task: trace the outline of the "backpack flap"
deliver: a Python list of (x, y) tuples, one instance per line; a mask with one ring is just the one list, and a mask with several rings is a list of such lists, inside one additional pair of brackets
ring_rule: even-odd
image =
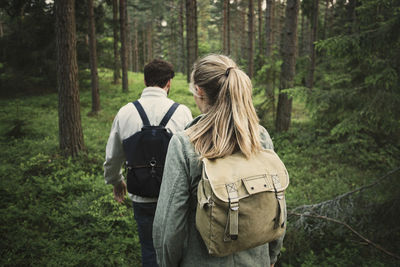
[(253, 194), (264, 192), (282, 192), (289, 186), (289, 176), (285, 167), (281, 160), (273, 150), (263, 150), (248, 159), (241, 153), (236, 153), (226, 157), (212, 160), (207, 159), (203, 159), (203, 163), (205, 175), (209, 182), (213, 192), (218, 199), (225, 202), (229, 202), (229, 194), (226, 185), (234, 184), (237, 190), (239, 200)]

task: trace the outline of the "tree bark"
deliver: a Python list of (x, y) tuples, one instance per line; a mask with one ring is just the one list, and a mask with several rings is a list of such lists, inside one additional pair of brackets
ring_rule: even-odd
[(127, 16), (126, 15), (127, 24), (126, 22), (127, 26), (126, 30), (127, 36), (126, 34), (127, 41), (126, 39), (127, 45), (127, 50), (128, 66), (128, 70), (132, 69), (132, 43), (131, 34), (130, 19), (128, 15), (128, 8), (126, 8), (126, 12)]
[(2, 21), (0, 19), (0, 38), (4, 37), (4, 33)]
[(147, 45), (147, 50), (148, 56), (147, 54), (148, 60), (146, 63), (150, 62), (153, 58), (153, 40), (152, 42), (153, 36), (152, 32), (153, 30), (153, 25), (151, 21), (150, 21), (146, 23), (146, 29), (147, 37), (146, 35)]
[(253, 77), (254, 67), (254, 50), (253, 46), (254, 34), (254, 4), (253, 0), (248, 0), (248, 74), (251, 79)]
[(97, 58), (96, 35), (95, 28), (95, 22), (94, 13), (93, 0), (88, 0), (89, 18), (89, 49), (90, 63), (91, 75), (92, 97), (92, 113), (95, 114), (100, 110), (100, 106), (99, 85), (98, 79)]
[(280, 90), (278, 102), (276, 125), (276, 130), (279, 132), (286, 131), (290, 128), (292, 105), (292, 99), (285, 93), (281, 92), (282, 90), (294, 87), (294, 81), (296, 60), (297, 38), (297, 21), (299, 9), (299, 0), (287, 0), (286, 13), (285, 26), (282, 44), (281, 55), (282, 55), (283, 63), (281, 69), (281, 73), (279, 90)]
[(135, 18), (134, 21), (134, 41), (133, 58), (133, 71), (135, 72), (139, 72), (139, 57), (138, 50), (139, 52), (138, 43), (138, 25), (137, 18)]
[(263, 15), (262, 8), (262, 0), (258, 0), (258, 54), (261, 55), (265, 53), (263, 53), (264, 45), (262, 31), (262, 13)]
[(114, 58), (113, 81), (113, 84), (117, 84), (119, 81), (121, 77), (120, 70), (120, 58), (118, 50), (119, 37), (118, 34), (119, 29), (118, 14), (118, 0), (113, 0), (112, 4), (114, 5), (112, 6), (113, 12), (113, 38)]
[(55, 1), (55, 11), (56, 25), (55, 23), (56, 39), (57, 67), (58, 95), (59, 95), (58, 101), (59, 135), (60, 149), (65, 156), (76, 156), (81, 151), (85, 150), (81, 123), (79, 95), (77, 72), (78, 72), (76, 50), (76, 34), (75, 11), (75, 0), (66, 0), (64, 1)]
[(191, 69), (193, 64), (197, 58), (198, 54), (197, 31), (197, 13), (196, 0), (186, 0), (186, 24), (187, 52), (187, 80), (189, 83), (190, 79)]
[(300, 57), (303, 56), (304, 52), (304, 23), (305, 17), (304, 12), (301, 12), (301, 23), (300, 27), (301, 27), (300, 31), (299, 44), (299, 48), (298, 46), (299, 53), (298, 53)]
[(179, 53), (179, 65), (178, 70), (183, 73), (187, 73), (185, 71), (185, 49), (184, 30), (184, 0), (179, 0), (179, 11), (178, 15), (179, 25), (178, 30), (179, 48), (180, 46)]
[(325, 3), (325, 7), (324, 22), (323, 26), (322, 37), (321, 35), (322, 40), (325, 40), (326, 37), (327, 25), (329, 14), (329, 4), (330, 0), (326, 0)]
[[(275, 0), (267, 0), (266, 15), (266, 37), (267, 41), (266, 48), (266, 54), (267, 59), (271, 64), (271, 69), (272, 71), (273, 60), (274, 37), (274, 12)], [(266, 94), (267, 98), (271, 101), (271, 108), (274, 119), (275, 117), (275, 103), (274, 84), (274, 80), (275, 74), (268, 70), (267, 74)]]
[(312, 89), (314, 85), (314, 75), (316, 62), (316, 58), (315, 43), (317, 40), (317, 34), (318, 18), (319, 2), (318, 0), (314, 0), (313, 3), (312, 25), (310, 48), (311, 58), (310, 62), (310, 66), (307, 85), (308, 88)]
[(127, 11), (126, 2), (128, 0), (120, 0), (119, 4), (120, 4), (120, 25), (121, 47), (121, 55), (122, 77), (122, 88), (123, 92), (127, 92), (129, 91), (128, 86), (128, 54), (127, 47), (128, 49), (127, 40)]
[(230, 1), (228, 0), (224, 0), (223, 5), (223, 50), (224, 54), (229, 55), (230, 53)]

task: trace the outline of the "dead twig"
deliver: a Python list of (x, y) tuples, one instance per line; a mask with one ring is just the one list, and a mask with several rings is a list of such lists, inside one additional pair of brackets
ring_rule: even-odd
[(366, 238), (346, 223), (339, 220), (335, 219), (325, 216), (309, 214), (303, 214), (289, 211), (287, 215), (292, 215), (302, 217), (302, 216), (307, 217), (316, 218), (325, 220), (339, 224), (344, 226), (365, 242), (373, 246), (377, 249), (383, 252), (388, 255), (400, 260), (400, 256), (386, 250), (386, 249), (379, 245)]

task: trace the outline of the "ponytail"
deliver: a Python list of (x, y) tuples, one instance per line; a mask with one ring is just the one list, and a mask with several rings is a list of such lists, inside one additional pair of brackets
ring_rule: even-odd
[(199, 121), (199, 122), (186, 131), (197, 152), (204, 158), (212, 159), (226, 156), (240, 150), (247, 157), (261, 149), (259, 133), (259, 121), (252, 102), (252, 88), (251, 81), (247, 75), (241, 70), (236, 65), (230, 58), (220, 55), (209, 55), (196, 62), (191, 77), (191, 82), (200, 87), (205, 91), (210, 108)]

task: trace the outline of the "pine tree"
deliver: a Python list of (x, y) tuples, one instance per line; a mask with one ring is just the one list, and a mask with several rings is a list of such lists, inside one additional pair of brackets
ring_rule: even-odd
[(97, 51), (95, 25), (94, 13), (93, 0), (88, 0), (89, 30), (89, 48), (90, 62), (91, 76), (92, 98), (92, 114), (96, 114), (100, 109), (99, 83), (98, 81), (97, 60)]
[(128, 54), (127, 33), (127, 5), (126, 7), (127, 0), (120, 0), (119, 4), (120, 10), (120, 25), (121, 47), (121, 54), (122, 76), (122, 88), (124, 92), (128, 92), (129, 88), (128, 87)]
[(80, 112), (79, 91), (78, 86), (77, 71), (78, 73), (76, 50), (76, 35), (75, 12), (75, 0), (66, 0), (64, 1), (56, 1), (55, 6), (56, 28), (55, 26), (56, 36), (57, 70), (58, 91), (59, 99), (58, 104), (59, 126), (59, 136), (60, 148), (65, 156), (76, 156), (81, 151), (85, 149), (82, 130)]
[(297, 39), (297, 21), (299, 10), (299, 0), (287, 0), (286, 13), (283, 40), (281, 50), (281, 54), (283, 61), (281, 69), (281, 73), (279, 90), (280, 90), (278, 102), (276, 125), (276, 129), (278, 132), (287, 131), (289, 128), (291, 120), (292, 100), (286, 93), (281, 92), (282, 90), (294, 87), (294, 81), (296, 61)]

